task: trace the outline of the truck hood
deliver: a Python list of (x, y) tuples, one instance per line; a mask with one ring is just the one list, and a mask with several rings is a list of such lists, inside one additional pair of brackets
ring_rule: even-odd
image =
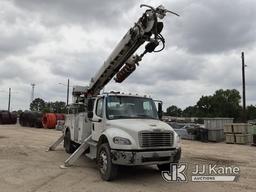
[(106, 126), (118, 128), (129, 132), (137, 132), (145, 130), (150, 131), (158, 130), (173, 131), (172, 127), (166, 123), (159, 120), (149, 119), (118, 119), (116, 120), (111, 120), (107, 121)]

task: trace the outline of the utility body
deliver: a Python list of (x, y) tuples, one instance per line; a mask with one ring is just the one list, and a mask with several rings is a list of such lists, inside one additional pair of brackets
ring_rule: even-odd
[[(161, 33), (164, 23), (157, 21), (164, 18), (168, 12), (178, 15), (177, 14), (167, 10), (162, 6), (155, 8), (145, 5), (141, 5), (148, 8), (139, 20), (135, 23), (134, 27), (130, 28), (100, 69), (92, 79), (89, 86), (77, 86), (73, 87), (73, 103), (69, 105), (62, 137), (54, 144), (50, 148), (52, 151), (64, 138), (64, 145), (66, 152), (73, 154), (65, 161), (65, 166), (71, 165), (84, 153), (89, 159), (96, 159), (101, 176), (105, 180), (111, 180), (115, 178), (120, 165), (131, 166), (156, 164), (160, 170), (170, 170), (170, 163), (178, 163), (181, 155), (180, 138), (169, 125), (161, 121), (162, 113), (162, 101), (155, 101), (150, 97), (133, 94), (126, 94), (118, 92), (100, 93), (106, 84), (115, 76), (114, 80), (119, 83), (126, 79), (136, 68), (146, 53), (157, 52), (161, 51), (165, 45), (165, 41)], [(139, 55), (135, 54), (136, 50), (147, 41), (144, 52)], [(162, 48), (157, 50), (155, 49), (162, 43)]]

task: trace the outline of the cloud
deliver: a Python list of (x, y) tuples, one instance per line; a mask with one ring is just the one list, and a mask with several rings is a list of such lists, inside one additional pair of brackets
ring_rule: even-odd
[(120, 1), (111, 0), (105, 1), (96, 0), (92, 1), (88, 0), (72, 0), (74, 1), (66, 0), (54, 0), (56, 1), (48, 0), (43, 1), (39, 0), (23, 0), (25, 1), (14, 0), (15, 5), (27, 11), (31, 12), (40, 17), (41, 22), (47, 25), (53, 26), (53, 25), (79, 24), (84, 26), (85, 28), (91, 24), (104, 25), (116, 25), (120, 18), (123, 14), (125, 10), (129, 10), (134, 4), (136, 2), (135, 0), (129, 1), (124, 0)]
[(9, 1), (2, 1), (0, 5), (2, 9), (0, 16), (1, 20), (0, 21), (0, 29), (1, 33), (0, 38), (0, 58), (13, 54), (18, 55), (16, 54), (24, 53), (27, 49), (29, 47), (39, 43), (45, 38), (45, 32), (44, 28), (30, 18), (26, 17), (24, 13), (16, 8), (12, 5), (7, 3)]
[(146, 55), (144, 60), (140, 64), (135, 72), (128, 78), (128, 82), (143, 84), (154, 84), (160, 80), (171, 81), (169, 80), (178, 81), (184, 81), (195, 80), (199, 78), (199, 75), (204, 68), (205, 67), (204, 63), (204, 59), (200, 57), (192, 55), (180, 50), (176, 50), (175, 48), (168, 48), (163, 51), (159, 53), (155, 54), (150, 54)]
[[(177, 46), (190, 52), (198, 54), (211, 54), (220, 53), (224, 51), (229, 51), (242, 48), (243, 47), (253, 47), (255, 44), (255, 38), (256, 28), (255, 24), (256, 12), (256, 2), (249, 0), (239, 0), (231, 1), (211, 0), (205, 1), (201, 0), (197, 1), (191, 0), (184, 0), (174, 3), (175, 7), (178, 7), (181, 15), (181, 17), (176, 19), (172, 19), (173, 24), (167, 26), (170, 36), (174, 35), (172, 39)], [(172, 2), (169, 2), (171, 8)]]

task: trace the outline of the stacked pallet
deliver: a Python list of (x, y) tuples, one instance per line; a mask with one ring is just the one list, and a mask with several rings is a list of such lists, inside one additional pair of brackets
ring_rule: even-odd
[(220, 142), (224, 141), (225, 138), (224, 133), (224, 125), (229, 123), (233, 123), (233, 118), (204, 118), (204, 125), (205, 127), (208, 131), (208, 141), (216, 142)]
[(256, 125), (255, 125), (254, 126), (253, 125), (251, 129), (252, 139), (252, 145), (256, 146)]
[(252, 126), (250, 124), (244, 123), (234, 123), (230, 124), (225, 124), (224, 129), (225, 137), (226, 139), (226, 143), (233, 144), (245, 144), (245, 145), (253, 143), (252, 142), (252, 135), (251, 130)]

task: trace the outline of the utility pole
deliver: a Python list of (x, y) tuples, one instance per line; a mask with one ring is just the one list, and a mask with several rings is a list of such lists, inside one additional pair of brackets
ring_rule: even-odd
[(70, 85), (70, 81), (69, 78), (67, 84), (59, 83), (58, 84), (62, 85), (67, 87), (67, 92), (66, 105), (70, 104), (69, 103), (69, 95)]
[(66, 105), (70, 104), (69, 103), (69, 84), (70, 82), (68, 78), (67, 89), (67, 100)]
[(9, 88), (9, 95), (8, 106), (8, 110), (10, 113), (10, 109), (11, 95), (11, 88)]
[(244, 52), (241, 53), (242, 63), (242, 86), (243, 102), (243, 116), (242, 120), (245, 124), (247, 120), (246, 107), (246, 99), (245, 84), (245, 67), (246, 67), (244, 59)]
[(32, 86), (31, 97), (31, 104), (33, 102), (34, 98), (34, 92), (35, 84), (33, 83), (30, 85)]

